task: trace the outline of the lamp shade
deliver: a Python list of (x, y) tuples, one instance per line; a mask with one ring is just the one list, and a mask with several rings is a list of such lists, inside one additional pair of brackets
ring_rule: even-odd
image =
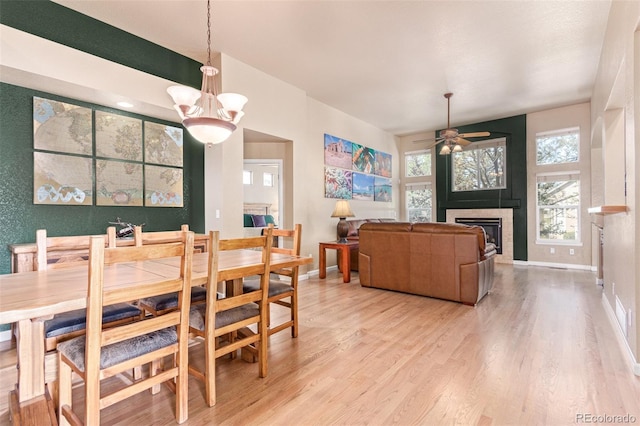
[(354, 213), (351, 211), (350, 206), (347, 200), (338, 200), (336, 203), (335, 208), (331, 216), (332, 217), (344, 218), (349, 217), (355, 217)]

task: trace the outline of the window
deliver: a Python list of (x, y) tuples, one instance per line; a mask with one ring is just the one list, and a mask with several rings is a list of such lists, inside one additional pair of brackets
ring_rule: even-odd
[(246, 185), (252, 185), (253, 183), (253, 171), (243, 170), (243, 184)]
[(579, 232), (580, 228), (580, 187), (579, 172), (566, 172), (568, 173), (544, 174), (537, 175), (537, 221), (538, 225), (537, 234), (537, 240), (557, 243), (562, 242), (580, 242)]
[(264, 172), (266, 173), (263, 173), (263, 186), (273, 187), (273, 178), (274, 177), (273, 173), (268, 172)]
[(405, 177), (416, 177), (431, 176), (432, 173), (431, 168), (431, 151), (421, 150), (422, 151), (405, 152)]
[(506, 138), (500, 138), (479, 142), (475, 142), (467, 146), (460, 152), (454, 152), (451, 154), (452, 170), (453, 191), (470, 191), (481, 190), (502, 189), (506, 188)]
[(536, 134), (536, 160), (538, 165), (570, 163), (574, 163), (579, 161), (579, 147), (580, 143), (579, 136), (579, 128), (573, 128), (571, 129), (541, 133)]
[(432, 190), (430, 182), (425, 184), (407, 184), (405, 194), (407, 217), (408, 215), (408, 221), (413, 223), (418, 222), (432, 222)]

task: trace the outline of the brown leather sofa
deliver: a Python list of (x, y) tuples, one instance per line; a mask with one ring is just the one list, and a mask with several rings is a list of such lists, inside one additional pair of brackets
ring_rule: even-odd
[(460, 302), (469, 305), (475, 305), (490, 291), (493, 284), (494, 269), (495, 245), (486, 242), (485, 230), (478, 226), (444, 223), (364, 223), (359, 230), (359, 278), (362, 286), (392, 290)]
[[(387, 218), (375, 218), (371, 219), (356, 219), (346, 220), (349, 227), (347, 237), (348, 240), (359, 240), (359, 229), (362, 224), (366, 223), (389, 222), (395, 222), (395, 219)], [(358, 250), (350, 250), (350, 262), (352, 271), (359, 271), (359, 259)]]

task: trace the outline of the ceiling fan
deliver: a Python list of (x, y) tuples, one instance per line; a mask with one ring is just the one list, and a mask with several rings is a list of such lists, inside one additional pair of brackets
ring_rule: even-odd
[[(457, 128), (451, 128), (450, 121), (450, 99), (453, 95), (453, 93), (445, 93), (444, 96), (447, 100), (447, 128), (440, 131), (438, 139), (437, 137), (434, 143), (427, 148), (430, 148), (444, 141), (444, 143), (439, 153), (441, 155), (446, 155), (452, 152), (459, 152), (463, 150), (462, 147), (471, 144), (471, 141), (464, 138), (485, 137), (490, 136), (490, 132), (459, 133)], [(414, 141), (418, 143), (422, 141)]]

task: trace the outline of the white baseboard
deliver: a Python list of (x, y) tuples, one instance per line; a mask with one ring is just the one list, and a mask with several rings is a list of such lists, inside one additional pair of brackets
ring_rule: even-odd
[(596, 270), (590, 265), (569, 264), (548, 262), (528, 261), (514, 260), (513, 263), (514, 265), (523, 266), (537, 266), (554, 268), (565, 269), (570, 269), (592, 271)]
[(640, 363), (638, 363), (631, 349), (627, 340), (624, 336), (621, 327), (616, 318), (615, 313), (609, 303), (606, 297), (603, 292), (601, 300), (606, 313), (610, 323), (613, 329), (620, 346), (626, 348), (627, 355), (627, 359), (629, 360), (631, 368), (633, 372), (636, 376), (640, 376)]
[[(312, 270), (308, 271), (306, 275), (309, 277), (316, 276), (320, 275), (319, 274), (319, 269), (314, 269), (316, 270)], [(332, 265), (334, 266), (328, 266), (326, 269), (327, 273), (328, 272), (339, 269), (338, 268), (337, 265)]]

